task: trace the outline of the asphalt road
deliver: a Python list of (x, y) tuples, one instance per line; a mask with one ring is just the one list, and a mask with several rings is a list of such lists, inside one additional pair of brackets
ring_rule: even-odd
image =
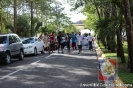
[[(89, 51), (86, 49), (84, 49), (82, 53), (83, 54), (78, 54), (77, 55), (78, 51), (72, 51), (71, 49), (71, 54), (69, 55), (65, 53), (63, 54), (59, 53), (61, 54), (56, 53), (56, 51), (52, 54), (46, 54), (48, 53), (43, 54), (39, 54), (36, 56), (31, 56), (33, 55), (26, 56), (24, 60), (22, 61), (16, 60), (12, 60), (12, 63), (8, 65), (2, 65), (4, 64), (0, 63), (0, 88), (93, 88), (95, 86), (103, 83), (102, 81), (98, 81), (98, 66), (97, 57), (95, 51)], [(96, 88), (105, 88), (99, 86)]]

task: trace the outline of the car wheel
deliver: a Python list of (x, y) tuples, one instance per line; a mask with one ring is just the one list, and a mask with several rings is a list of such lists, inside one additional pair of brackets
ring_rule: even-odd
[(11, 57), (10, 53), (7, 52), (4, 59), (4, 63), (6, 64), (10, 64), (11, 62)]
[(19, 60), (23, 60), (24, 58), (24, 52), (21, 50), (20, 49)]
[(41, 54), (44, 54), (45, 51), (43, 50), (45, 50), (43, 45), (43, 48), (41, 52)]
[(34, 53), (35, 57), (37, 54), (37, 50), (38, 49), (34, 48)]

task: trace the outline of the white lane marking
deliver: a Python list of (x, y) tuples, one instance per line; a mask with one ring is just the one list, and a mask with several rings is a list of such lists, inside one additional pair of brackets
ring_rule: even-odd
[(9, 75), (3, 76), (5, 77), (0, 78), (0, 80), (2, 80), (16, 73), (20, 71), (21, 70), (17, 70), (13, 72), (8, 74)]
[(35, 64), (41, 61), (42, 60), (37, 60), (39, 61), (36, 61), (30, 64)]
[[(0, 80), (2, 80), (20, 71), (20, 70), (17, 70), (13, 72), (8, 74), (8, 75), (5, 76), (0, 78)], [(35, 64), (41, 61), (41, 60), (36, 61), (30, 64)], [(44, 58), (48, 58), (53, 55), (50, 55)], [(21, 70), (22, 70), (22, 69)]]
[[(16, 71), (14, 71), (14, 72), (10, 73), (7, 75), (0, 78), (0, 80), (2, 80), (20, 71), (20, 70), (16, 70)], [(39, 60), (30, 64), (35, 64), (41, 61)], [(22, 69), (21, 69), (22, 70)]]
[(52, 57), (52, 54), (50, 55), (44, 58), (46, 58), (46, 59), (50, 57), (51, 55)]

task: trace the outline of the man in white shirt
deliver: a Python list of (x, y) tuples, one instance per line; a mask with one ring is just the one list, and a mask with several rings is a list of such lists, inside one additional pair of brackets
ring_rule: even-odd
[(83, 36), (82, 36), (80, 31), (78, 35), (77, 33), (77, 41), (79, 52), (78, 54), (80, 54), (82, 50), (82, 44)]
[(92, 38), (91, 33), (89, 33), (87, 37), (88, 38), (89, 46), (89, 50), (92, 50), (92, 46), (93, 36)]

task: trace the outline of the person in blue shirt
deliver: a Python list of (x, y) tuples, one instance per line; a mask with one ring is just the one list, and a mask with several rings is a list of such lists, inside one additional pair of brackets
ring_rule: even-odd
[(76, 50), (76, 41), (77, 39), (75, 34), (74, 33), (73, 31), (71, 36), (72, 42), (72, 46), (73, 50)]

